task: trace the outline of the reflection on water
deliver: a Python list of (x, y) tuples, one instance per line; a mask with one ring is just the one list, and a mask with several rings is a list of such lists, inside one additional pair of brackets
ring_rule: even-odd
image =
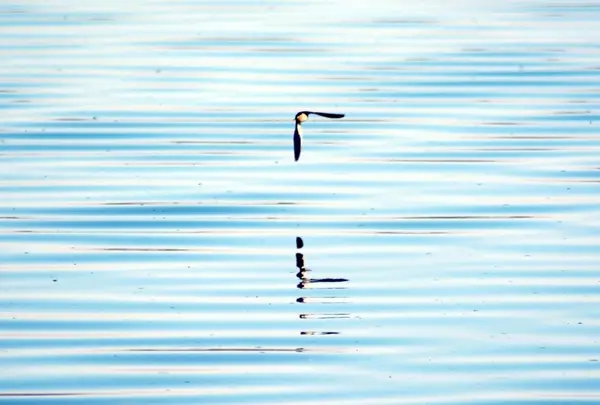
[[(0, 397), (0, 404), (248, 404), (562, 404), (599, 402), (600, 183), (600, 8), (597, 1), (520, 0), (512, 1), (427, 0), (418, 2), (337, 0), (304, 2), (187, 0), (138, 2), (8, 1), (0, 3)], [(290, 148), (294, 113), (305, 110), (345, 112), (344, 120), (311, 119), (301, 160), (294, 162)]]
[[(312, 271), (305, 266), (304, 254), (298, 252), (295, 256), (296, 262), (296, 266), (299, 271), (296, 275), (301, 281), (297, 286), (297, 288), (302, 289), (308, 288), (315, 289), (312, 285), (314, 283), (340, 283), (349, 281), (343, 278), (311, 278), (308, 273)], [(301, 313), (299, 316), (300, 319), (325, 319), (350, 318), (350, 314), (346, 313), (320, 313), (316, 314), (312, 313)], [(296, 300), (297, 303), (305, 304), (310, 303), (314, 304), (319, 302), (319, 297), (298, 297)], [(341, 332), (328, 332), (302, 331), (301, 335), (329, 335), (338, 334)], [(300, 237), (296, 237), (296, 246), (300, 251), (304, 246), (304, 240)], [(344, 287), (319, 287), (316, 289), (344, 289)]]

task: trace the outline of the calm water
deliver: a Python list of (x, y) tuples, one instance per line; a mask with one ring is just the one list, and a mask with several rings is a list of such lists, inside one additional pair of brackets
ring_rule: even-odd
[[(0, 404), (479, 404), (600, 403), (600, 4), (596, 1), (382, 1), (93, 1), (1, 1), (0, 7)], [(292, 162), (293, 115), (303, 109), (347, 114), (341, 121), (316, 117), (305, 124), (305, 147), (299, 163)]]

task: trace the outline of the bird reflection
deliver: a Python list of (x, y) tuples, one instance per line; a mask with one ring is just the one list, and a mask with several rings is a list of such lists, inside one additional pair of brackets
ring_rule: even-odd
[[(330, 286), (318, 287), (314, 287), (313, 284), (320, 283), (342, 283), (350, 280), (343, 278), (315, 278), (310, 276), (311, 270), (306, 267), (303, 253), (297, 252), (295, 255), (296, 266), (299, 270), (296, 275), (301, 281), (297, 284), (297, 288), (302, 289), (344, 289), (347, 287), (334, 287)], [(300, 297), (296, 299), (296, 303), (319, 303), (324, 304), (345, 303), (337, 297)], [(316, 314), (304, 313), (299, 315), (299, 319), (331, 319), (350, 318), (350, 314), (344, 313)], [(339, 334), (339, 332), (332, 332), (302, 331), (301, 335), (330, 335)], [(304, 247), (304, 242), (301, 237), (296, 237), (296, 248), (299, 250)]]
[[(296, 267), (298, 267), (299, 271), (296, 275), (301, 281), (297, 286), (297, 288), (302, 289), (310, 287), (311, 284), (316, 283), (335, 283), (346, 282), (349, 280), (344, 278), (312, 278), (309, 274), (312, 270), (305, 267), (304, 257), (302, 253), (296, 253)], [(345, 289), (345, 287), (318, 287), (321, 289)]]

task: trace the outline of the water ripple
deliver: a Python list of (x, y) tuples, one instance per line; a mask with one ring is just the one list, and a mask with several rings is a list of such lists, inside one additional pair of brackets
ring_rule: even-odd
[[(160, 0), (136, 4), (54, 1), (0, 4), (3, 62), (0, 75), (0, 403), (140, 404), (366, 404), (519, 404), (599, 402), (598, 305), (600, 300), (599, 235), (600, 66), (598, 62), (600, 6), (594, 1), (521, 0), (514, 2), (429, 1), (411, 5), (384, 1), (277, 2), (188, 0), (177, 4)], [(303, 109), (346, 113), (344, 120), (312, 119), (306, 125), (302, 161), (292, 161), (293, 114)]]

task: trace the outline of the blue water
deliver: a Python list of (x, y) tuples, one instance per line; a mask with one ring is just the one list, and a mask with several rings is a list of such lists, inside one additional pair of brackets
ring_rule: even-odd
[[(519, 0), (478, 2), (429, 0), (415, 3), (388, 1), (184, 1), (83, 2), (55, 0), (0, 3), (0, 288), (0, 404), (16, 404), (541, 404), (600, 403), (600, 24), (600, 4), (594, 1)], [(312, 116), (305, 124), (301, 161), (293, 162), (293, 117), (302, 109), (347, 114), (341, 121)]]

